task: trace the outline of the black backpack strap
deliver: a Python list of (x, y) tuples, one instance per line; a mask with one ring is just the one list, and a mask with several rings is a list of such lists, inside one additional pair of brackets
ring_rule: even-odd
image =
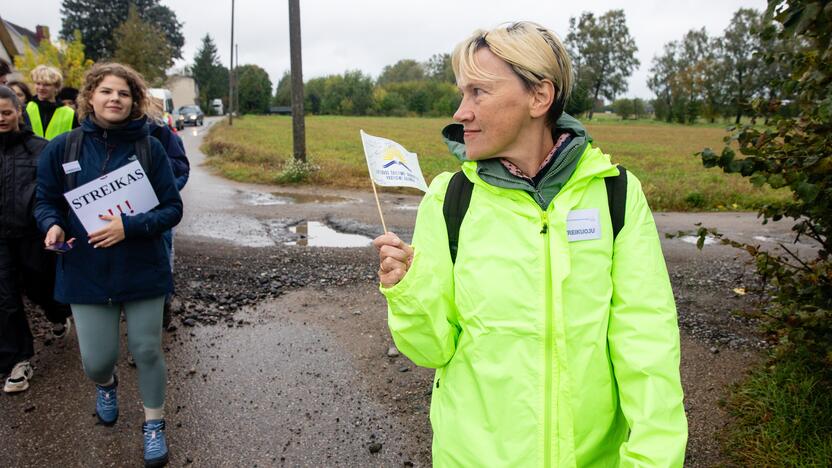
[(449, 248), (452, 262), (455, 263), (458, 248), (459, 236), (459, 231), (470, 202), (473, 189), (473, 183), (466, 177), (462, 171), (454, 173), (449, 183), (444, 199), (443, 210), (448, 236)]
[(135, 141), (135, 148), (137, 159), (141, 165), (144, 170), (146, 174), (150, 175), (150, 170), (152, 166), (151, 162), (150, 147), (150, 143), (149, 136), (139, 139)]
[(614, 241), (624, 225), (626, 208), (627, 184), (627, 177), (626, 168), (618, 165), (619, 175), (605, 178), (609, 210), (613, 228), (613, 239)]
[[(63, 164), (66, 164), (75, 161), (79, 159), (82, 147), (84, 134), (82, 128), (76, 128), (69, 132), (65, 144), (63, 159)], [(74, 189), (77, 185), (76, 180), (77, 172), (73, 172), (69, 174), (65, 174), (65, 187), (67, 191)]]

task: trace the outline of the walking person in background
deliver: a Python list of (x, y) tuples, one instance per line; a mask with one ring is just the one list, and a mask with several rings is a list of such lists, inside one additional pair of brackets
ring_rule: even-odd
[(68, 87), (63, 87), (59, 92), (56, 97), (56, 102), (60, 105), (71, 107), (75, 111), (77, 111), (77, 105), (76, 100), (78, 95), (78, 91), (76, 88)]
[(59, 70), (53, 67), (40, 65), (33, 69), (30, 76), (35, 85), (35, 97), (27, 104), (26, 109), (33, 132), (39, 136), (50, 140), (79, 126), (74, 109), (56, 101), (57, 95), (62, 86), (63, 78)]
[[(15, 93), (24, 109), (25, 109), (29, 101), (33, 100), (33, 95), (29, 87), (26, 83), (21, 81), (14, 80), (8, 82), (7, 86)], [(26, 112), (23, 112), (24, 117), (28, 117)]]
[(679, 371), (679, 336), (674, 301), (655, 224), (637, 178), (610, 163), (610, 158), (595, 147), (580, 122), (562, 113), (572, 86), (572, 63), (561, 41), (549, 29), (527, 21), (476, 32), (456, 47), (451, 60), (462, 98), (453, 123), (443, 132), (465, 160), (460, 173), (437, 175), (419, 208), (411, 247), (389, 232), (373, 241), (380, 253), (379, 279), (388, 303), (388, 324), (397, 347), (416, 364), (437, 369), (433, 386), (430, 417), (433, 430), (433, 463), (437, 466), (565, 466), (678, 467), (684, 463), (687, 429)]
[(55, 255), (43, 249), (43, 235), (38, 231), (34, 216), (37, 159), (48, 142), (34, 135), (30, 130), (21, 126), (22, 106), (15, 93), (8, 87), (0, 86), (0, 178), (3, 182), (0, 186), (0, 375), (8, 375), (3, 388), (6, 393), (27, 391), (34, 370), (29, 361), (34, 352), (32, 335), (27, 320), (22, 299), (23, 293), (34, 303), (42, 307), (53, 326), (52, 332), (55, 338), (67, 337), (70, 327), (68, 306), (56, 302), (53, 298), (55, 275)]
[(0, 85), (7, 85), (8, 79), (8, 75), (11, 74), (11, 68), (9, 63), (3, 59), (0, 59)]
[[(45, 244), (49, 246), (70, 241), (74, 247), (60, 257), (55, 294), (58, 300), (71, 304), (85, 374), (96, 384), (96, 413), (101, 424), (110, 426), (116, 423), (119, 413), (117, 394), (118, 379), (114, 372), (119, 350), (119, 322), (122, 309), (127, 323), (128, 347), (137, 365), (139, 388), (144, 408), (143, 440), (145, 466), (164, 466), (168, 460), (164, 412), (166, 372), (162, 345), (162, 316), (165, 297), (172, 289), (172, 277), (161, 235), (177, 224), (182, 217), (182, 204), (164, 148), (155, 138), (149, 138), (146, 113), (149, 105), (147, 89), (143, 77), (129, 67), (115, 63), (97, 63), (86, 75), (78, 100), (82, 128), (56, 138), (45, 149), (39, 163), (36, 214), (38, 225), (46, 235)], [(160, 204), (148, 212), (132, 215), (100, 216), (108, 225), (88, 234), (63, 197), (65, 192), (137, 160), (140, 162)], [(75, 164), (64, 166), (68, 139), (82, 137)], [(76, 179), (73, 185), (66, 173), (71, 172)]]
[[(25, 110), (28, 103), (32, 100), (33, 96), (31, 90), (25, 82), (15, 80), (7, 82), (7, 85), (17, 96), (23, 109)], [(21, 128), (25, 127), (31, 129), (31, 125), (28, 113), (24, 111), (22, 114)]]
[[(189, 178), (190, 167), (182, 139), (175, 133), (175, 129), (170, 127), (170, 115), (163, 110), (163, 100), (151, 96), (152, 103), (150, 117), (148, 121), (149, 134), (161, 142), (164, 147), (173, 171), (177, 190), (181, 192)], [(175, 252), (174, 243), (175, 227), (164, 233), (162, 237), (169, 259), (171, 271), (173, 273)], [(164, 308), (163, 325), (166, 329), (171, 320), (171, 303), (173, 292), (166, 296)]]

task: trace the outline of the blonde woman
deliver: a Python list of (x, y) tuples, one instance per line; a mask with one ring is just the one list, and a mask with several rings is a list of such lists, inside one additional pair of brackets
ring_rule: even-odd
[(51, 66), (39, 65), (32, 70), (30, 77), (35, 86), (35, 96), (26, 106), (26, 112), (33, 131), (36, 135), (50, 140), (79, 126), (74, 109), (57, 102), (56, 98), (62, 86), (63, 78), (59, 70)]
[[(75, 322), (84, 370), (96, 386), (96, 413), (101, 423), (110, 426), (118, 420), (117, 378), (114, 373), (119, 347), (119, 319), (123, 309), (127, 324), (129, 348), (138, 369), (138, 381), (145, 414), (143, 429), (145, 466), (164, 466), (168, 459), (164, 414), (166, 370), (161, 344), (164, 297), (172, 291), (172, 277), (161, 235), (177, 224), (182, 217), (182, 204), (165, 151), (157, 140), (149, 137), (145, 114), (149, 105), (146, 84), (138, 73), (123, 64), (95, 64), (87, 74), (78, 99), (79, 113), (83, 120), (81, 128), (56, 138), (45, 149), (39, 163), (36, 216), (40, 229), (46, 233), (45, 245), (49, 247), (66, 243), (72, 245), (59, 261), (55, 292), (57, 300), (70, 304)], [(141, 164), (160, 204), (147, 213), (102, 215), (106, 227), (88, 234), (63, 198), (63, 193), (137, 160)], [(76, 163), (69, 164), (64, 160), (68, 141), (81, 137)], [(69, 173), (76, 179), (73, 185)], [(149, 155), (143, 162), (142, 154)]]
[[(562, 43), (549, 29), (526, 21), (475, 32), (455, 49), (452, 62), (462, 99), (451, 126), (444, 131), (450, 147), (465, 159), (461, 173), (437, 175), (419, 208), (412, 247), (390, 232), (377, 238), (381, 290), (388, 300), (388, 324), (398, 348), (418, 365), (437, 369), (433, 387), (430, 417), (433, 430), (433, 462), (435, 466), (683, 466), (687, 432), (679, 370), (679, 336), (674, 301), (655, 225), (637, 178), (610, 163), (610, 159), (595, 146), (581, 123), (562, 112), (572, 85), (571, 62)], [(465, 189), (471, 198), (456, 232), (452, 229)], [(621, 225), (612, 212), (625, 214)]]

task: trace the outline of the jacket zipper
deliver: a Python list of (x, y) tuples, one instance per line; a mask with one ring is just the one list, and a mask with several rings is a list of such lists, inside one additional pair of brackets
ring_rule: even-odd
[(553, 311), (551, 307), (552, 302), (551, 279), (551, 265), (548, 221), (548, 215), (546, 211), (541, 210), (541, 216), (542, 228), (540, 232), (543, 236), (544, 248), (545, 270), (544, 274), (545, 290), (545, 368), (544, 401), (544, 467), (551, 467), (552, 449), (552, 405), (551, 401), (552, 393), (552, 364), (553, 358), (552, 315)]

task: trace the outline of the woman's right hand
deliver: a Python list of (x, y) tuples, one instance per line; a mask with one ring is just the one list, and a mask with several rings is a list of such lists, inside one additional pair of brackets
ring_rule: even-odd
[(374, 239), (373, 243), (374, 247), (378, 250), (380, 259), (380, 265), (378, 273), (379, 279), (384, 288), (389, 288), (400, 282), (407, 272), (413, 260), (413, 249), (393, 233), (389, 232)]

